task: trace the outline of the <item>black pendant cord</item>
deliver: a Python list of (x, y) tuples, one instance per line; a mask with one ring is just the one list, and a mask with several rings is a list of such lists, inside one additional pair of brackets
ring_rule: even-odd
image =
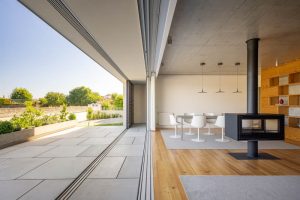
[(239, 84), (238, 80), (239, 74), (239, 67), (237, 67), (241, 64), (239, 63), (234, 64), (236, 65), (237, 70), (235, 71), (237, 71), (236, 76), (237, 87), (236, 91), (232, 92), (235, 93), (239, 93), (243, 92), (239, 90)]
[(224, 63), (218, 63), (219, 69), (219, 90), (215, 93), (223, 93), (225, 92), (221, 90), (221, 65)]
[(204, 78), (203, 75), (204, 77), (203, 72), (203, 68), (205, 67), (202, 67), (206, 64), (204, 63), (200, 63), (201, 67), (201, 77), (202, 81), (201, 79), (202, 85), (202, 90), (199, 92), (197, 93), (206, 93), (208, 92), (204, 91), (203, 86), (204, 82)]

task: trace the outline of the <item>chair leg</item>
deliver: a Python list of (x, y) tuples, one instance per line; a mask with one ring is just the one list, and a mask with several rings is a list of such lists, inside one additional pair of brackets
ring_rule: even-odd
[(171, 135), (170, 138), (180, 138), (179, 134), (178, 136), (177, 133), (177, 125), (174, 126), (174, 131), (175, 131), (174, 135)]
[(206, 135), (213, 135), (215, 134), (211, 132), (211, 127), (210, 123), (207, 123), (208, 127), (208, 132), (204, 133)]
[(200, 139), (200, 128), (198, 128), (198, 137), (196, 139), (192, 139), (192, 141), (197, 142), (205, 142), (205, 140), (204, 139)]
[(189, 131), (184, 133), (186, 135), (194, 135), (194, 133), (192, 133), (192, 129), (191, 131), (192, 127), (189, 123)]
[(216, 139), (217, 142), (230, 142), (230, 140), (224, 138), (224, 128), (222, 128), (222, 135), (220, 139)]

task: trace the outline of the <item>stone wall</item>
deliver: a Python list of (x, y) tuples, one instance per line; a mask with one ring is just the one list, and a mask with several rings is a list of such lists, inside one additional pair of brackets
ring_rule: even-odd
[[(19, 115), (23, 112), (25, 111), (25, 107), (21, 107), (17, 108), (0, 108), (0, 118), (10, 118), (14, 116), (15, 115)], [(42, 111), (43, 109), (44, 114), (59, 114), (62, 108), (63, 107), (41, 107)], [(73, 113), (84, 112), (87, 110), (87, 106), (69, 106), (67, 109), (68, 112)]]

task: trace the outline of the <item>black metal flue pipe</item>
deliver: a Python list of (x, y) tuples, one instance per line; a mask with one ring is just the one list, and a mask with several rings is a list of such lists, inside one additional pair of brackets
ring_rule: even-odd
[[(247, 113), (253, 114), (257, 114), (258, 112), (258, 54), (259, 38), (254, 38), (246, 41), (247, 45)], [(256, 140), (252, 141), (248, 141), (248, 149), (247, 156), (251, 158), (255, 158), (258, 157), (258, 142), (259, 141)]]

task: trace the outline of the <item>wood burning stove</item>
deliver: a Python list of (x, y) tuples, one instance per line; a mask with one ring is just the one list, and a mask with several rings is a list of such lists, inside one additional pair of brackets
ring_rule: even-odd
[(225, 135), (235, 140), (240, 141), (272, 140), (284, 140), (284, 115), (278, 114), (255, 114), (225, 113)]

